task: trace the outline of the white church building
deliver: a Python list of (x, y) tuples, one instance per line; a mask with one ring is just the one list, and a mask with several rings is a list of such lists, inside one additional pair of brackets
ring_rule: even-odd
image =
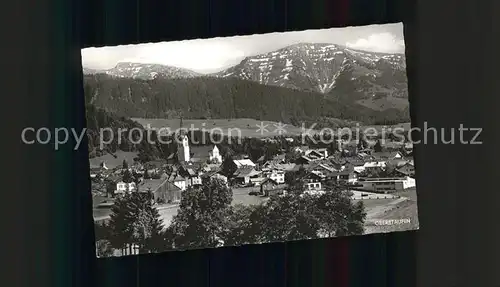
[(222, 157), (220, 153), (219, 149), (216, 145), (196, 146), (190, 147), (189, 142), (187, 135), (181, 135), (178, 145), (177, 153), (179, 162), (204, 162), (222, 163)]

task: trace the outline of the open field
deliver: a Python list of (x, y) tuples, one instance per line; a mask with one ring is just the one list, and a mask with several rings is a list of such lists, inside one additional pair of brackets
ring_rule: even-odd
[(104, 196), (97, 196), (93, 195), (92, 202), (94, 208), (101, 203), (106, 200), (108, 200), (110, 199)]
[(364, 199), (362, 200), (353, 200), (354, 203), (356, 203), (360, 201), (362, 201), (364, 206), (367, 211), (375, 208), (380, 206), (384, 206), (394, 201), (396, 199)]
[(393, 199), (398, 197), (392, 194), (384, 194), (368, 192), (351, 190), (350, 192), (354, 195), (351, 196), (351, 199), (356, 200), (368, 200), (387, 199)]
[(411, 200), (416, 202), (417, 200), (417, 193), (415, 188), (412, 188), (405, 191), (398, 192), (394, 193), (394, 195), (409, 198)]
[[(401, 231), (415, 230), (419, 229), (417, 197), (415, 189), (412, 190), (401, 192), (394, 194), (408, 199), (392, 206), (392, 207), (381, 212), (372, 213), (373, 217), (367, 218), (367, 223), (365, 229), (365, 233), (381, 233)], [(374, 224), (377, 222), (388, 220), (408, 220), (410, 221), (401, 224), (381, 225)], [(367, 208), (367, 213), (370, 213), (370, 208)], [(374, 208), (378, 208), (375, 205)]]
[[(189, 129), (212, 131), (220, 134), (222, 129), (222, 134), (227, 135), (238, 136), (240, 131), (242, 137), (271, 137), (281, 135), (297, 136), (307, 131), (312, 125), (305, 125), (304, 128), (290, 125), (283, 126), (284, 131), (278, 129), (279, 123), (270, 121), (262, 121), (246, 118), (239, 119), (187, 119), (183, 120), (183, 127)], [(145, 127), (153, 128), (157, 130), (163, 129), (166, 131), (176, 131), (180, 126), (180, 119), (158, 119), (134, 118), (132, 119)], [(358, 128), (362, 131), (366, 131), (368, 128), (376, 130), (380, 135), (383, 129), (388, 130), (398, 128), (402, 128), (405, 130), (409, 130), (411, 126), (410, 123), (402, 123), (397, 125), (387, 126), (378, 125), (362, 126), (350, 126), (354, 132)], [(258, 129), (261, 124), (265, 125), (265, 129), (263, 133)], [(334, 133), (338, 128), (333, 128)]]
[[(221, 134), (221, 130), (223, 135), (239, 136), (238, 130), (240, 131), (242, 137), (271, 137), (280, 135), (277, 129), (279, 125), (277, 122), (255, 120), (255, 119), (242, 118), (240, 119), (187, 119), (183, 120), (183, 128), (191, 130), (207, 130), (205, 131)], [(134, 118), (132, 119), (147, 128), (149, 127), (157, 130), (162, 129), (173, 132), (180, 128), (180, 119), (156, 119)], [(281, 135), (300, 135), (303, 131), (301, 127), (296, 127), (288, 124), (282, 128), (285, 130)], [(261, 124), (267, 125), (263, 133), (260, 132), (259, 128)]]
[(360, 130), (365, 130), (369, 128), (373, 128), (374, 129), (379, 133), (385, 128), (387, 130), (394, 129), (399, 128), (397, 129), (402, 129), (406, 131), (408, 131), (411, 127), (411, 123), (409, 122), (407, 123), (402, 123), (394, 125), (375, 125), (359, 126)]
[(418, 230), (419, 226), (417, 207), (417, 203), (412, 201), (405, 201), (397, 206), (397, 207), (387, 212), (380, 216), (377, 220), (381, 221), (386, 220), (400, 220), (402, 219), (410, 221), (401, 224), (381, 225), (370, 224), (366, 226), (365, 231), (367, 233), (380, 233), (415, 230)]
[(238, 204), (249, 205), (260, 204), (267, 200), (267, 198), (259, 196), (253, 195), (249, 195), (250, 190), (251, 191), (257, 191), (261, 190), (257, 187), (249, 187), (245, 188), (232, 188), (233, 192), (233, 199), (232, 203), (233, 205)]
[(137, 152), (130, 152), (118, 151), (113, 155), (109, 154), (109, 153), (102, 156), (96, 157), (89, 159), (90, 165), (91, 167), (95, 167), (100, 166), (101, 162), (105, 162), (107, 167), (111, 169), (116, 167), (122, 165), (124, 159), (129, 163), (134, 163), (133, 159), (137, 156)]

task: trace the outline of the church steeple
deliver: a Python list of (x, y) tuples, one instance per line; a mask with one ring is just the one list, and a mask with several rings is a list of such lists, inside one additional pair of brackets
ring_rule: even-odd
[(183, 125), (183, 119), (181, 114), (180, 120), (178, 136), (178, 142), (177, 140), (178, 146), (177, 153), (179, 162), (189, 162), (190, 160), (190, 155), (189, 140), (187, 136), (187, 132), (184, 130)]

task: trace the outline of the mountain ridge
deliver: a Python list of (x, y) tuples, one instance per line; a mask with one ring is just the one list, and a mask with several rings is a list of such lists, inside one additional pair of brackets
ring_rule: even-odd
[(405, 56), (399, 53), (384, 53), (359, 50), (336, 44), (322, 43), (309, 43), (305, 42), (287, 46), (270, 52), (244, 58), (238, 64), (216, 73), (202, 74), (185, 69), (157, 64), (146, 64), (126, 62), (118, 63), (114, 68), (101, 72), (113, 77), (147, 80), (160, 79), (170, 80), (174, 79), (211, 78), (227, 79), (232, 78), (258, 83), (264, 85), (322, 94), (325, 98), (346, 103), (351, 102), (372, 110), (381, 112), (392, 109), (403, 111), (409, 108)]
[(125, 61), (123, 62), (118, 62), (112, 69), (99, 70), (84, 68), (84, 74), (104, 74), (120, 78), (150, 79), (161, 78), (169, 78), (173, 79), (178, 78), (189, 78), (202, 76), (204, 75), (188, 69), (160, 64), (131, 62)]
[[(397, 54), (362, 51), (335, 44), (299, 43), (266, 53), (244, 58), (239, 64), (217, 73), (218, 77), (237, 77), (243, 79), (252, 80), (260, 83), (308, 91), (314, 91), (333, 96), (343, 96), (347, 93), (358, 93), (358, 100), (365, 100), (377, 93), (383, 92), (387, 95), (394, 95), (400, 98), (407, 98), (407, 89), (406, 66), (404, 54)], [(349, 91), (343, 86), (349, 86), (348, 81), (358, 81), (357, 86), (366, 86), (365, 91), (359, 91), (358, 87), (350, 87)]]

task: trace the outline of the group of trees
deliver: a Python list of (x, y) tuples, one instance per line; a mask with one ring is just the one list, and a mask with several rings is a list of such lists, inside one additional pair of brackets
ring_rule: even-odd
[(384, 178), (397, 177), (402, 175), (397, 171), (397, 165), (393, 163), (388, 162), (384, 168), (380, 167), (381, 168), (373, 168), (362, 171), (359, 175), (359, 177), (374, 178)]
[(187, 249), (270, 242), (318, 238), (328, 236), (337, 236), (358, 235), (363, 233), (363, 226), (366, 215), (362, 203), (353, 203), (348, 195), (333, 187), (321, 195), (310, 195), (302, 193), (297, 182), (291, 182), (293, 187), (285, 195), (271, 196), (264, 204), (247, 206), (241, 205), (232, 205), (232, 191), (221, 180), (213, 179), (204, 182), (202, 186), (184, 190), (177, 213), (168, 227), (162, 230), (162, 221), (152, 202), (150, 193), (130, 193), (116, 201), (109, 224), (96, 226), (97, 247), (100, 256), (109, 256), (111, 249), (131, 248), (132, 244), (139, 247), (139, 251), (144, 253), (177, 249)]
[(338, 97), (334, 95), (327, 97), (320, 93), (260, 84), (252, 81), (230, 78), (202, 77), (178, 79), (169, 79), (161, 78), (149, 81), (129, 78), (117, 78), (102, 74), (100, 75), (86, 75), (84, 79), (86, 103), (93, 103), (121, 116), (148, 118), (164, 118), (181, 111), (186, 118), (253, 118), (261, 120), (279, 121), (289, 123), (313, 122), (324, 121), (330, 125), (335, 122), (329, 119), (347, 119), (372, 124), (376, 122), (408, 122), (409, 118), (407, 112), (396, 109), (390, 109), (382, 111), (371, 109), (357, 103), (353, 97)]
[(109, 256), (112, 249), (129, 249), (130, 254), (133, 248), (139, 248), (139, 253), (144, 253), (160, 251), (162, 247), (162, 227), (163, 223), (158, 211), (154, 206), (154, 198), (152, 193), (133, 192), (125, 194), (116, 200), (112, 208), (109, 222), (105, 223), (96, 223), (96, 243), (97, 251), (99, 256)]

